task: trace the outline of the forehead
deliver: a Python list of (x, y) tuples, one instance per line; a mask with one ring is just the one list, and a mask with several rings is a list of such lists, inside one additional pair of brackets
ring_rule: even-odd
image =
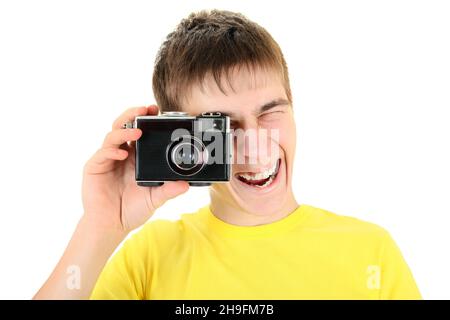
[(244, 67), (230, 70), (228, 76), (222, 75), (220, 79), (220, 87), (219, 87), (212, 74), (208, 74), (202, 83), (196, 84), (192, 86), (182, 106), (183, 111), (187, 112), (194, 115), (209, 111), (217, 111), (237, 113), (251, 113), (255, 108), (275, 99), (287, 99), (285, 89), (279, 72), (260, 68), (250, 69)]

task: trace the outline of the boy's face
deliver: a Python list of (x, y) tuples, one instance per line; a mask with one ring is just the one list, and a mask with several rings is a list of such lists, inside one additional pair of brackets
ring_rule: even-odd
[[(295, 201), (291, 189), (292, 170), (296, 141), (296, 133), (292, 107), (289, 103), (281, 80), (277, 73), (258, 69), (250, 73), (246, 68), (236, 69), (231, 73), (231, 88), (225, 79), (221, 80), (226, 94), (221, 91), (212, 77), (207, 77), (202, 87), (198, 85), (193, 87), (190, 95), (183, 105), (183, 111), (193, 115), (198, 115), (203, 112), (218, 111), (230, 116), (232, 130), (238, 133), (234, 139), (234, 159), (232, 169), (232, 178), (230, 183), (215, 183), (211, 188), (212, 201), (222, 208), (226, 207), (232, 210), (238, 210), (259, 216), (273, 215), (284, 209), (293, 207)], [(244, 133), (247, 139), (242, 139)]]

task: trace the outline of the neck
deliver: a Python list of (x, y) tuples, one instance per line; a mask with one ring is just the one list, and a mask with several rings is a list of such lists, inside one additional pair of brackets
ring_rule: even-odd
[(232, 199), (224, 198), (212, 191), (210, 193), (211, 202), (210, 207), (212, 213), (219, 219), (227, 223), (240, 226), (254, 226), (268, 224), (275, 222), (284, 218), (297, 209), (299, 206), (291, 190), (287, 195), (281, 206), (271, 211), (266, 211), (263, 209), (256, 209), (251, 211), (242, 207)]

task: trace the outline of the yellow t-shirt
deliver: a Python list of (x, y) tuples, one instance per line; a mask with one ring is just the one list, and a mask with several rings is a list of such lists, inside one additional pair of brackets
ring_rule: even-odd
[(389, 233), (379, 226), (353, 218), (339, 215), (319, 208), (303, 204), (288, 216), (271, 224), (247, 227), (228, 224), (215, 217), (207, 206), (197, 212), (185, 214), (177, 221), (161, 220), (150, 221), (138, 232), (129, 238), (104, 268), (91, 295), (91, 299), (422, 299), (412, 275), (399, 250)]

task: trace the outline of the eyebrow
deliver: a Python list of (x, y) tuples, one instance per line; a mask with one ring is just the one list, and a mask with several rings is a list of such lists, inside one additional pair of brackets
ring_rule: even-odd
[[(277, 106), (285, 105), (289, 105), (290, 104), (288, 100), (283, 98), (278, 98), (266, 103), (255, 110), (253, 113), (257, 115), (267, 111)], [(228, 116), (231, 118), (235, 118), (236, 114), (232, 112), (227, 112), (217, 111), (219, 112), (223, 115)]]
[(259, 108), (258, 112), (256, 112), (256, 114), (260, 114), (273, 108), (277, 106), (284, 105), (289, 105), (289, 101), (286, 99), (280, 98), (271, 101), (265, 104)]

